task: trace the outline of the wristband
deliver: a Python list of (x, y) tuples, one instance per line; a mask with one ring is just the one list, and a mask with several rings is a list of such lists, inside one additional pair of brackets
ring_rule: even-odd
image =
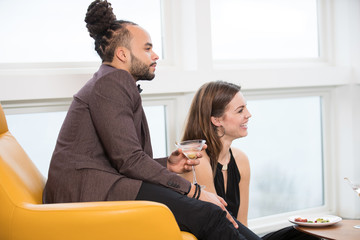
[(198, 196), (197, 194), (196, 199), (200, 199), (199, 198), (201, 194), (201, 186), (198, 184), (196, 184), (198, 188)]
[(198, 190), (198, 184), (197, 183), (193, 184), (195, 185), (195, 192), (193, 196), (192, 197), (192, 198), (196, 198), (196, 197)]

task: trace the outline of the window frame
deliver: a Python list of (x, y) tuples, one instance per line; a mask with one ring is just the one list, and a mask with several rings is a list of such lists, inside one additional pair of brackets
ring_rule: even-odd
[(318, 32), (318, 48), (319, 56), (316, 58), (267, 58), (249, 59), (245, 58), (239, 59), (232, 59), (228, 60), (224, 59), (213, 59), (214, 64), (215, 68), (222, 69), (240, 68), (244, 65), (247, 66), (252, 65), (257, 66), (255, 65), (263, 66), (261, 65), (270, 66), (274, 66), (283, 64), (300, 65), (307, 64), (318, 65), (322, 63), (326, 63), (328, 60), (328, 55), (327, 53), (331, 50), (328, 39), (330, 39), (328, 33), (323, 26), (325, 26), (330, 19), (329, 18), (324, 10), (330, 6), (326, 1), (320, 0), (315, 0), (317, 7), (317, 18), (318, 26), (317, 24)]
[(259, 100), (276, 99), (300, 97), (320, 96), (322, 101), (321, 116), (322, 128), (323, 176), (324, 205), (317, 207), (288, 212), (252, 219), (249, 220), (249, 227), (257, 233), (265, 233), (273, 231), (274, 228), (279, 228), (292, 225), (286, 220), (289, 216), (297, 215), (312, 215), (320, 214), (318, 215), (334, 214), (335, 209), (335, 193), (332, 187), (335, 183), (335, 179), (332, 177), (334, 173), (335, 168), (333, 156), (331, 152), (332, 147), (332, 142), (328, 140), (329, 136), (333, 134), (330, 126), (333, 124), (331, 116), (333, 111), (331, 107), (331, 97), (334, 87), (318, 87), (316, 88), (279, 89), (261, 90), (248, 90), (243, 91), (244, 95), (247, 100)]
[[(73, 100), (72, 98), (66, 98), (62, 99), (57, 99), (35, 100), (30, 100), (0, 101), (3, 108), (5, 115), (25, 114), (40, 113), (57, 112), (64, 111), (68, 111), (69, 108)], [(177, 116), (175, 109), (178, 101), (176, 96), (172, 95), (159, 95), (155, 96), (151, 95), (146, 95), (142, 97), (143, 107), (150, 106), (164, 106), (165, 110), (165, 135), (166, 149), (166, 156), (161, 157), (168, 157), (174, 149), (175, 145), (174, 144), (177, 140), (178, 137), (176, 133), (176, 126), (178, 123), (176, 122)]]
[(332, 65), (333, 61), (333, 55), (332, 51), (333, 47), (332, 36), (332, 29), (330, 26), (332, 23), (331, 15), (332, 7), (332, 3), (329, 1), (321, 0), (317, 0), (318, 27), (319, 53), (319, 58), (303, 58), (291, 59), (287, 58), (279, 59), (250, 59), (228, 60), (213, 60), (214, 68), (221, 70), (239, 69), (256, 68), (276, 68), (285, 66), (292, 67), (322, 67)]
[(172, 96), (164, 95), (146, 95), (142, 96), (143, 105), (144, 107), (149, 106), (156, 106), (163, 105), (165, 109), (165, 117), (166, 147), (166, 153), (167, 155), (162, 157), (168, 157), (174, 149), (174, 146), (172, 146), (172, 143), (175, 143), (177, 137), (175, 129), (176, 129), (176, 117), (175, 106), (177, 102), (176, 97)]
[[(264, 233), (270, 231), (275, 227), (287, 226), (289, 223), (285, 221), (289, 216), (299, 214), (330, 214), (334, 212), (335, 206), (335, 193), (331, 187), (334, 183), (333, 175), (335, 170), (334, 165), (334, 160), (331, 153), (331, 143), (328, 136), (332, 134), (330, 126), (333, 124), (331, 120), (331, 97), (332, 87), (319, 87), (317, 88), (277, 89), (263, 90), (242, 90), (247, 100), (273, 99), (312, 96), (320, 96), (322, 99), (323, 155), (324, 205), (319, 207), (308, 209), (304, 209), (292, 212), (288, 212), (249, 220), (249, 225), (251, 229), (258, 233)], [(172, 143), (180, 139), (181, 135), (181, 128), (178, 126), (184, 126), (188, 109), (194, 93), (186, 94), (161, 94), (157, 95), (149, 94), (142, 95), (143, 102), (143, 106), (151, 106), (164, 105), (166, 114), (167, 153), (170, 154), (175, 148)], [(62, 111), (67, 110), (71, 103), (72, 99), (69, 98), (65, 99), (50, 100), (12, 101), (3, 101), (2, 105), (6, 114), (32, 113), (58, 111)], [(269, 225), (269, 222), (276, 223)]]

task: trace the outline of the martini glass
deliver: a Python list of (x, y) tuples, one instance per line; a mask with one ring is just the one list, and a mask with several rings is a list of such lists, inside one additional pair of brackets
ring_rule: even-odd
[[(192, 160), (197, 158), (197, 153), (199, 153), (202, 149), (206, 141), (204, 140), (196, 139), (198, 140), (191, 140), (183, 141), (179, 143), (176, 143), (177, 148), (181, 149), (183, 153), (187, 158)], [(193, 167), (192, 165), (193, 180), (193, 184), (197, 184), (197, 183), (194, 165)]]
[[(360, 184), (354, 183), (352, 181), (351, 182), (349, 178), (345, 177), (344, 180), (346, 180), (349, 185), (356, 193), (360, 198)], [(360, 225), (355, 225), (354, 228), (356, 228), (360, 229)]]

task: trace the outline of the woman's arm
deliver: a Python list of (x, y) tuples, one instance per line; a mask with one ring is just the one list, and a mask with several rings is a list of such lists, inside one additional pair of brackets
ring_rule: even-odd
[(250, 166), (248, 158), (245, 153), (244, 153), (238, 149), (234, 148), (232, 148), (233, 153), (240, 173), (241, 179), (239, 184), (240, 198), (240, 204), (237, 218), (243, 225), (247, 226), (248, 224), (248, 216), (249, 198), (249, 194), (250, 172)]
[[(210, 202), (218, 206), (226, 212), (226, 216), (233, 225), (238, 228), (237, 224), (229, 213), (226, 209), (227, 203), (220, 197), (216, 193), (213, 181), (213, 176), (209, 158), (205, 151), (202, 151), (201, 154), (202, 156), (199, 165), (195, 166), (196, 176), (198, 184), (206, 187), (201, 193), (199, 200)], [(193, 183), (193, 175), (192, 171), (186, 173), (180, 174), (184, 178)], [(193, 184), (187, 196), (193, 196), (195, 191), (195, 187)]]

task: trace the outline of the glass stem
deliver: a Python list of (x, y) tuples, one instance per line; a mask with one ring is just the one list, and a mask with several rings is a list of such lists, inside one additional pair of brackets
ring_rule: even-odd
[(194, 166), (192, 166), (193, 180), (193, 184), (196, 184), (197, 183), (195, 170)]

